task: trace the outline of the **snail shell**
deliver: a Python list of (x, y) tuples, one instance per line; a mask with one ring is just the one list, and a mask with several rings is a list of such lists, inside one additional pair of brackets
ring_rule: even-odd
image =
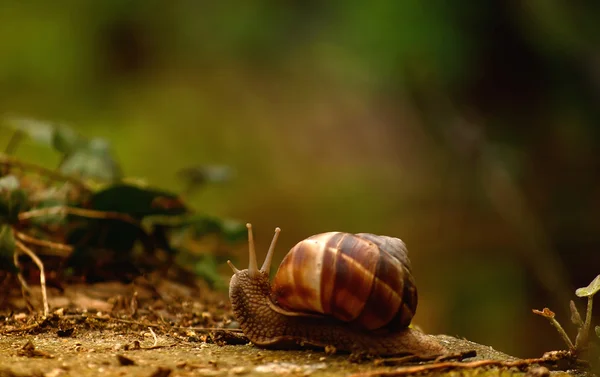
[(404, 242), (397, 238), (364, 233), (354, 234), (338, 232), (329, 232), (312, 236), (296, 244), (285, 257), (279, 267), (272, 283), (272, 299), (275, 304), (289, 311), (324, 314), (349, 323), (360, 329), (372, 330), (386, 328), (391, 330), (408, 327), (417, 308), (417, 292)]

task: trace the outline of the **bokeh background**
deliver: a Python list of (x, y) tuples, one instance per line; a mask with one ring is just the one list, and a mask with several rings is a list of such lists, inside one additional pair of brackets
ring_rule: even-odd
[[(428, 332), (456, 334), (519, 356), (536, 356), (564, 345), (545, 319), (531, 314), (531, 308), (551, 307), (572, 334), (567, 303), (574, 298), (582, 310), (585, 303), (574, 296), (575, 288), (587, 285), (600, 271), (600, 211), (598, 146), (600, 141), (600, 3), (539, 0), (430, 2), (412, 1), (228, 1), (224, 2), (127, 0), (69, 1), (59, 4), (42, 1), (3, 1), (0, 5), (0, 113), (67, 123), (85, 135), (109, 138), (128, 176), (143, 177), (151, 184), (174, 190), (182, 188), (174, 173), (182, 167), (206, 164), (226, 164), (235, 173), (230, 183), (208, 186), (189, 200), (201, 212), (253, 222), (260, 250), (266, 250), (275, 226), (283, 228), (276, 262), (299, 240), (324, 231), (370, 232), (398, 236), (407, 242), (420, 292), (420, 304), (415, 322)], [(20, 150), (20, 156), (52, 165), (56, 156), (27, 142)], [(239, 264), (246, 263), (245, 247), (240, 244)], [(0, 140), (8, 140), (10, 132), (1, 130)]]

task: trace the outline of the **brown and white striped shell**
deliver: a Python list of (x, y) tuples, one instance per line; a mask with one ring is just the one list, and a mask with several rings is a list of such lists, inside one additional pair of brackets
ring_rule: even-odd
[(407, 327), (415, 313), (417, 305), (417, 292), (404, 242), (397, 238), (364, 233), (354, 234), (338, 232), (330, 232), (312, 236), (296, 244), (285, 257), (279, 267), (272, 284), (272, 300), (281, 307), (294, 312), (321, 313), (369, 330), (384, 328), (396, 329)]

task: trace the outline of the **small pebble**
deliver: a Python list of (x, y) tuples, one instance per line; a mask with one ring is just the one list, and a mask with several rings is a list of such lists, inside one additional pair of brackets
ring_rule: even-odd
[(64, 308), (60, 308), (56, 310), (55, 309), (54, 314), (55, 314), (59, 316), (63, 316), (64, 314)]
[(123, 355), (117, 354), (119, 355), (116, 355), (118, 361), (121, 366), (126, 366), (135, 365), (135, 361), (130, 358)]
[(167, 377), (171, 375), (172, 371), (170, 368), (160, 367), (159, 367), (149, 376), (152, 377)]
[(238, 329), (240, 326), (239, 322), (235, 321), (231, 321), (227, 326), (227, 328), (232, 329)]
[(229, 374), (238, 375), (245, 374), (249, 372), (250, 371), (246, 368), (242, 366), (237, 366), (239, 367), (234, 367), (229, 370)]
[(52, 369), (51, 371), (44, 374), (44, 377), (58, 377), (66, 373), (65, 369), (61, 368), (54, 368), (56, 369)]

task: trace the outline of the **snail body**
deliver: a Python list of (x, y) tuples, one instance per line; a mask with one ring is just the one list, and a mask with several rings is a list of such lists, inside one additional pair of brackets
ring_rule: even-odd
[(436, 339), (417, 330), (408, 327), (417, 307), (417, 292), (405, 246), (401, 239), (364, 233), (354, 234), (338, 232), (323, 233), (308, 238), (295, 245), (283, 259), (271, 284), (269, 277), (270, 266), (279, 232), (277, 228), (263, 266), (258, 270), (251, 227), (248, 223), (249, 241), (249, 268), (241, 271), (228, 262), (234, 273), (230, 282), (229, 294), (234, 314), (244, 333), (255, 345), (272, 348), (286, 348), (301, 345), (321, 347), (332, 346), (341, 351), (362, 352), (379, 355), (413, 354), (420, 357), (435, 357), (445, 354), (445, 349)]

